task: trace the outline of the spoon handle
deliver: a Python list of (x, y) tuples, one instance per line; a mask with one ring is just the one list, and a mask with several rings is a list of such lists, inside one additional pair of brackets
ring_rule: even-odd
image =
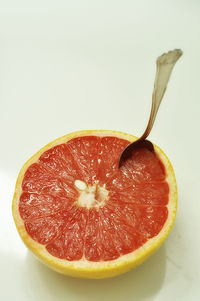
[(156, 75), (154, 84), (154, 88), (152, 98), (152, 103), (151, 112), (149, 120), (147, 127), (145, 131), (139, 140), (143, 140), (146, 139), (150, 132), (153, 126), (159, 107), (166, 90), (169, 79), (174, 66), (179, 58), (181, 57), (182, 53), (181, 49), (176, 49), (174, 50), (164, 54), (157, 58), (156, 65), (157, 66), (156, 71)]

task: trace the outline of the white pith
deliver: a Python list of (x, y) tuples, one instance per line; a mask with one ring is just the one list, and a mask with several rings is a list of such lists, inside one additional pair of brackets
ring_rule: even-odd
[(106, 189), (104, 184), (104, 186), (100, 186), (97, 180), (93, 185), (86, 185), (86, 183), (82, 181), (78, 180), (75, 181), (75, 186), (78, 190), (79, 192), (79, 196), (77, 202), (76, 200), (76, 205), (80, 207), (86, 207), (87, 209), (94, 208), (99, 209), (97, 208), (103, 207), (106, 203), (106, 199), (107, 201), (109, 193)]

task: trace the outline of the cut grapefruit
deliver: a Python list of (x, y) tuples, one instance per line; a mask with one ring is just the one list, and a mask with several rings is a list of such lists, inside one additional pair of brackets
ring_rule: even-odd
[(29, 249), (44, 263), (57, 272), (75, 277), (90, 278), (99, 278), (112, 277), (125, 272), (137, 266), (150, 256), (163, 242), (169, 234), (175, 220), (177, 205), (177, 190), (175, 176), (171, 165), (168, 159), (161, 149), (155, 146), (155, 154), (145, 149), (139, 149), (135, 151), (134, 158), (130, 158), (119, 170), (118, 163), (121, 152), (129, 143), (135, 141), (136, 137), (124, 133), (113, 131), (96, 130), (76, 132), (57, 139), (44, 147), (25, 163), (18, 176), (13, 201), (13, 216), (20, 236)]

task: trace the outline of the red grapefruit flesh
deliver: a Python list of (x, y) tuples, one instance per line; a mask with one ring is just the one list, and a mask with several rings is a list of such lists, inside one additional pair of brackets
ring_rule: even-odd
[[(119, 171), (118, 166), (119, 157), (123, 149), (128, 145), (129, 141), (114, 137), (103, 137), (87, 136), (73, 139), (66, 143), (54, 147), (43, 153), (37, 163), (30, 165), (25, 174), (22, 185), (23, 192), (20, 198), (19, 209), (21, 217), (24, 221), (26, 230), (31, 238), (44, 245), (49, 253), (56, 257), (69, 260), (80, 260), (83, 256), (90, 261), (109, 261), (131, 252), (143, 245), (146, 241), (159, 233), (167, 219), (168, 213), (167, 209), (169, 189), (168, 185), (165, 181), (165, 169), (157, 156), (146, 149), (138, 149), (134, 155), (134, 160), (129, 160)], [(76, 205), (79, 194), (74, 184), (77, 179), (84, 181), (88, 185), (105, 186), (108, 192), (108, 196), (103, 206), (98, 208), (87, 208)]]

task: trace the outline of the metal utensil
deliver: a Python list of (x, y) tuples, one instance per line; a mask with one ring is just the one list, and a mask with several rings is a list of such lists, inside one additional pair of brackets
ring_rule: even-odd
[(165, 93), (170, 76), (172, 72), (173, 68), (177, 61), (182, 55), (182, 52), (179, 48), (164, 54), (157, 58), (156, 65), (157, 66), (156, 71), (156, 75), (154, 84), (154, 88), (152, 98), (152, 104), (150, 116), (146, 129), (142, 136), (134, 142), (128, 145), (123, 151), (120, 157), (119, 164), (120, 168), (126, 160), (132, 156), (134, 150), (140, 148), (146, 148), (152, 152), (154, 152), (154, 147), (152, 143), (146, 139), (149, 135), (153, 126), (159, 107)]

